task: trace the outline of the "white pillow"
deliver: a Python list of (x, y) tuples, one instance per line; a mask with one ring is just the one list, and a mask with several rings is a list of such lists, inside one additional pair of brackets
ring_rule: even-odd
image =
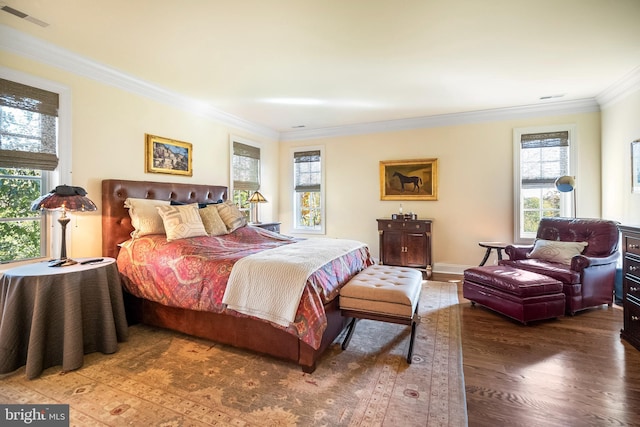
[(206, 232), (198, 210), (198, 204), (194, 203), (195, 204), (171, 206), (159, 206), (156, 208), (162, 218), (167, 237), (167, 241), (171, 241), (191, 237), (206, 236)]
[(149, 199), (127, 198), (123, 207), (128, 208), (134, 230), (131, 234), (133, 238), (151, 234), (165, 234), (165, 231), (162, 219), (157, 210), (157, 206), (168, 206), (170, 202), (168, 201)]
[(229, 232), (232, 232), (237, 229), (246, 225), (247, 223), (246, 219), (242, 213), (234, 203), (228, 200), (224, 202), (215, 205), (218, 210), (220, 216), (224, 222)]
[(586, 242), (551, 241), (547, 240), (539, 239), (535, 241), (533, 250), (526, 256), (529, 258), (540, 259), (548, 261), (570, 265), (573, 257), (582, 253), (584, 249), (589, 243)]
[(229, 233), (225, 224), (219, 214), (216, 206), (212, 204), (198, 210), (207, 234), (213, 236), (217, 236)]

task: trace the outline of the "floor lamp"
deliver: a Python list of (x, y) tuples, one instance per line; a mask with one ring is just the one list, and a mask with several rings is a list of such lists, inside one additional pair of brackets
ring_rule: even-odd
[(577, 207), (576, 200), (575, 181), (574, 177), (570, 176), (561, 176), (555, 180), (555, 185), (558, 191), (563, 192), (573, 192), (573, 210), (574, 218), (577, 218)]

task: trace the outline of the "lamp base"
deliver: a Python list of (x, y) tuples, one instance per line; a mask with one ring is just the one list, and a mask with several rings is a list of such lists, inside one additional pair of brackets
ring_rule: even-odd
[(68, 258), (64, 259), (58, 259), (49, 261), (48, 267), (62, 267), (69, 266), (77, 264), (77, 261)]

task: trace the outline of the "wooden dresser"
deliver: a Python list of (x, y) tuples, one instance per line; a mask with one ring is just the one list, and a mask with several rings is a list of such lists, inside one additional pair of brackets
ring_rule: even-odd
[(623, 266), (623, 295), (624, 325), (621, 331), (621, 337), (640, 350), (640, 227), (628, 226), (620, 225), (622, 236)]
[(431, 275), (432, 259), (431, 245), (432, 227), (432, 220), (402, 219), (377, 219), (378, 224), (380, 255), (380, 263), (388, 265), (411, 267), (421, 269), (425, 271), (428, 279)]

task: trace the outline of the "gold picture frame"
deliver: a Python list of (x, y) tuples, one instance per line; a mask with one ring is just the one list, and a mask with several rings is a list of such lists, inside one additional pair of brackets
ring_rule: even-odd
[(145, 134), (145, 173), (157, 173), (179, 175), (192, 176), (192, 144), (148, 134)]
[(438, 161), (435, 157), (430, 159), (402, 160), (380, 161), (380, 188), (381, 200), (403, 200), (407, 201), (412, 200), (431, 201), (438, 200)]

